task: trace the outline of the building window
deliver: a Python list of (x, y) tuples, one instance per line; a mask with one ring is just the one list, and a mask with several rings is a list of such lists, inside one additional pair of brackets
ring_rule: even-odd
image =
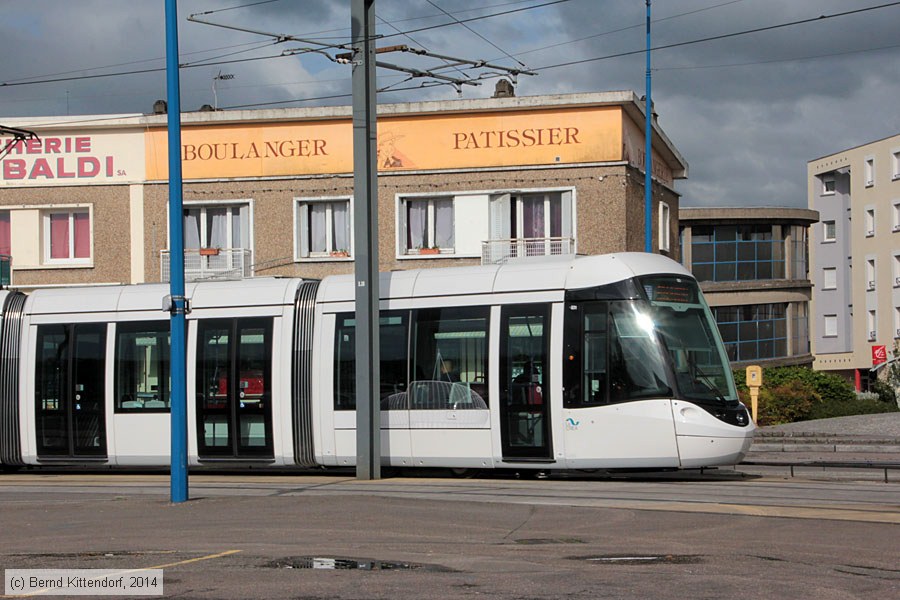
[(186, 206), (183, 211), (184, 219), (184, 249), (212, 248), (223, 249), (236, 249), (249, 248), (249, 204), (244, 204), (226, 205)]
[(297, 232), (296, 236), (298, 247), (297, 258), (303, 259), (312, 258), (346, 258), (352, 256), (351, 247), (350, 200), (346, 198), (324, 199), (297, 200)]
[(892, 231), (896, 232), (900, 231), (900, 200), (895, 200), (892, 207)]
[(792, 340), (791, 355), (796, 356), (810, 354), (809, 326), (808, 319), (808, 304), (805, 302), (792, 303)]
[(893, 259), (893, 269), (894, 287), (900, 287), (900, 254), (894, 254)]
[(670, 231), (671, 225), (669, 205), (663, 202), (659, 202), (659, 250), (668, 252), (670, 249)]
[(86, 208), (66, 211), (46, 211), (43, 216), (44, 230), (44, 255), (46, 263), (89, 263), (91, 258), (91, 231), (90, 212)]
[(491, 198), (491, 239), (539, 239), (571, 237), (572, 231), (572, 219), (571, 192), (550, 192), (552, 193), (501, 194)]
[(785, 275), (784, 241), (782, 237), (774, 238), (772, 225), (731, 225), (727, 226), (693, 226), (692, 231), (692, 271), (699, 281), (735, 281), (783, 279)]
[(864, 170), (865, 178), (865, 186), (870, 187), (874, 185), (875, 179), (875, 164), (874, 157), (867, 157), (865, 160), (865, 166)]
[(823, 221), (823, 242), (832, 242), (836, 240), (836, 221)]
[(793, 226), (783, 228), (784, 232), (790, 231), (791, 239), (791, 271), (790, 275), (791, 279), (798, 280), (807, 278), (808, 254), (809, 249), (807, 242), (807, 228), (804, 226), (793, 225)]
[(171, 376), (170, 371), (170, 321), (119, 323), (116, 327), (115, 412), (168, 412), (170, 405)]
[(876, 260), (873, 258), (869, 259), (866, 259), (866, 290), (869, 291), (875, 290), (876, 284)]
[(875, 341), (877, 337), (877, 317), (876, 310), (867, 310), (867, 319), (868, 341)]
[(828, 290), (832, 289), (836, 289), (837, 285), (836, 276), (836, 268), (823, 268), (823, 289)]
[(787, 356), (787, 333), (786, 304), (779, 303), (721, 307), (715, 307), (713, 311), (731, 362), (740, 362), (761, 359), (771, 359)]
[(835, 193), (835, 176), (834, 172), (822, 174), (822, 191), (823, 195), (830, 195)]
[(866, 237), (871, 237), (875, 235), (875, 207), (867, 207), (865, 210), (865, 222), (866, 232), (865, 230)]
[(11, 255), (11, 244), (10, 211), (0, 211), (0, 255)]
[(553, 192), (534, 192), (518, 194), (503, 193), (492, 195), (489, 201), (489, 218), (490, 262), (501, 262), (511, 257), (571, 254), (575, 253), (573, 236), (574, 228), (574, 211), (573, 192), (569, 190)]
[(401, 252), (406, 255), (455, 253), (455, 223), (453, 198), (408, 198), (401, 200), (400, 207), (401, 215), (399, 231), (403, 237), (401, 241)]
[(900, 150), (894, 150), (892, 153), (892, 180), (900, 179)]
[(895, 307), (894, 314), (894, 327), (895, 331), (894, 338), (900, 338), (900, 307)]
[(824, 337), (837, 337), (838, 333), (837, 322), (837, 315), (824, 315)]

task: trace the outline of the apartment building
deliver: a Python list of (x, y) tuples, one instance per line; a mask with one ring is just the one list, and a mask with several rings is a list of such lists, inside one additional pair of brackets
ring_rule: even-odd
[(808, 365), (812, 363), (809, 340), (809, 306), (812, 288), (807, 271), (807, 237), (810, 226), (819, 219), (814, 210), (773, 207), (743, 208), (722, 208), (700, 207), (679, 209), (680, 242), (682, 262), (697, 278), (715, 317), (731, 362), (736, 367), (752, 364), (767, 366)]
[[(378, 119), (378, 231), (380, 270), (491, 263), (547, 254), (593, 254), (644, 249), (644, 105), (632, 91), (548, 96), (493, 98), (380, 105)], [(182, 150), (186, 276), (188, 280), (276, 275), (314, 277), (353, 271), (352, 111), (348, 106), (183, 113)], [(0, 163), (0, 254), (12, 255), (13, 286), (28, 288), (52, 285), (153, 282), (169, 279), (168, 176), (166, 114), (3, 119), (4, 125), (35, 131), (39, 137), (14, 144)], [(653, 250), (676, 257), (679, 198), (674, 181), (687, 177), (687, 163), (653, 119)]]
[(812, 231), (810, 250), (814, 288), (812, 302), (812, 345), (816, 369), (835, 371), (855, 380), (858, 387), (865, 387), (870, 368), (883, 360), (900, 337), (900, 134), (809, 161), (808, 168), (808, 206), (821, 214), (820, 222)]

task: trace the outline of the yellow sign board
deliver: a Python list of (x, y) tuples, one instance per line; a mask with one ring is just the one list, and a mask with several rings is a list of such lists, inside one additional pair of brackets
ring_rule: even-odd
[[(395, 116), (378, 117), (378, 163), (381, 171), (404, 171), (502, 166), (516, 166), (615, 161), (623, 160), (623, 115), (620, 107), (613, 106), (486, 113)], [(182, 130), (183, 178), (190, 179), (307, 175), (352, 172), (352, 120), (336, 120), (184, 126)], [(152, 129), (146, 137), (147, 180), (164, 180), (168, 178), (167, 133), (165, 129)]]

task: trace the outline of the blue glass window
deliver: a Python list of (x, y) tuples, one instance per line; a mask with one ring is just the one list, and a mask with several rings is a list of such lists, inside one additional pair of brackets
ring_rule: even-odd
[(730, 361), (737, 362), (778, 358), (787, 356), (788, 346), (787, 334), (786, 303), (717, 307), (712, 309)]
[(780, 279), (785, 277), (784, 246), (784, 239), (775, 239), (771, 225), (730, 225), (728, 226), (693, 226), (691, 236), (691, 254), (692, 272), (699, 281), (742, 281)]

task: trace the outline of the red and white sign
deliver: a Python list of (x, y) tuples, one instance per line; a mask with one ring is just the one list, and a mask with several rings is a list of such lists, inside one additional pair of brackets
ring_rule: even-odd
[(872, 347), (872, 362), (873, 366), (881, 364), (887, 362), (887, 354), (885, 345), (876, 345)]
[(0, 161), (0, 186), (63, 185), (141, 181), (144, 177), (144, 142), (142, 132), (93, 132), (86, 134), (41, 134), (40, 138), (16, 142), (10, 138), (0, 138), (0, 147), (10, 151)]

